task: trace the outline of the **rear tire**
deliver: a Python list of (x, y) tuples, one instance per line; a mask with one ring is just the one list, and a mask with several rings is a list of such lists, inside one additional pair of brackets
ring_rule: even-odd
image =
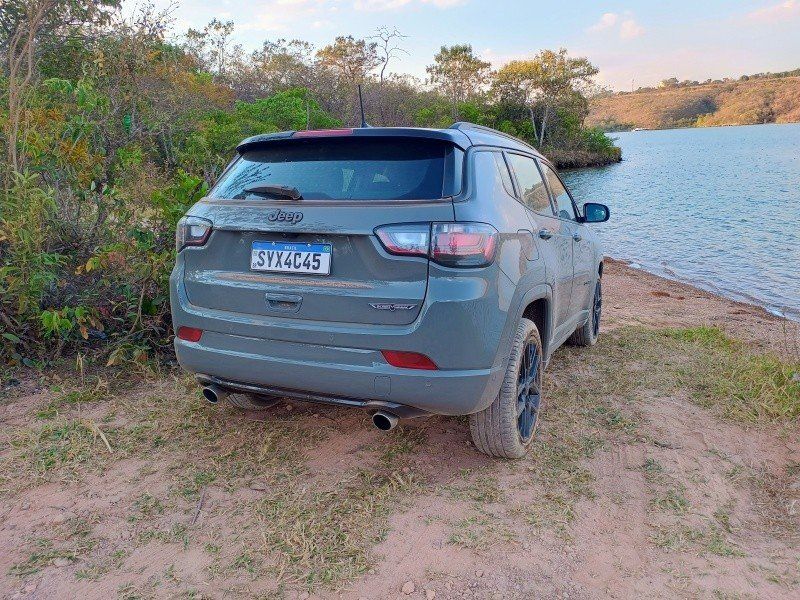
[(567, 344), (584, 347), (592, 346), (598, 341), (602, 303), (602, 290), (601, 279), (598, 278), (596, 285), (589, 317), (586, 323), (577, 329), (570, 337), (567, 341)]
[(278, 396), (257, 395), (255, 394), (235, 393), (237, 394), (231, 394), (226, 397), (226, 401), (233, 407), (243, 410), (265, 410), (271, 408), (280, 402), (282, 398)]
[(517, 459), (525, 456), (537, 430), (542, 404), (542, 343), (538, 329), (532, 321), (522, 318), (513, 341), (507, 369), (499, 393), (491, 405), (483, 411), (470, 415), (470, 429), (474, 445), (480, 451), (493, 457)]

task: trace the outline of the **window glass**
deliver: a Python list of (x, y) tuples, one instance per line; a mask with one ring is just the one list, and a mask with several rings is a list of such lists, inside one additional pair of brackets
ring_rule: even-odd
[(492, 152), (496, 163), (497, 170), (501, 178), (503, 187), (510, 196), (515, 196), (512, 180), (506, 163), (501, 153), (499, 152)]
[(225, 174), (209, 195), (218, 198), (259, 198), (257, 194), (244, 191), (249, 187), (272, 184), (297, 188), (304, 199), (364, 200), (440, 199), (446, 191), (448, 196), (453, 190), (443, 190), (445, 179), (445, 160), (454, 160), (454, 153), (443, 142), (415, 139), (326, 139), (283, 142), (271, 142), (242, 156)]
[(574, 208), (570, 197), (566, 189), (554, 171), (547, 164), (540, 163), (547, 178), (550, 189), (552, 193), (556, 209), (556, 213), (560, 218), (572, 220), (576, 220)]
[(516, 176), (520, 188), (521, 198), (523, 202), (532, 210), (539, 213), (552, 214), (552, 209), (547, 191), (541, 175), (535, 161), (532, 158), (521, 155), (508, 153), (507, 156)]

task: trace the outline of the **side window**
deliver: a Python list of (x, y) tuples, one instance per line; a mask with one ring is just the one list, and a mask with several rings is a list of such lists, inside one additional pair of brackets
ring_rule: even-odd
[(515, 196), (512, 180), (505, 160), (500, 152), (493, 152), (493, 154), (496, 164), (498, 172), (502, 180), (503, 186), (508, 194), (513, 197)]
[(552, 214), (552, 210), (546, 187), (535, 161), (531, 157), (510, 153), (507, 156), (516, 176), (520, 189), (521, 200), (527, 207), (535, 212), (543, 214)]
[(575, 210), (570, 196), (566, 189), (556, 174), (555, 171), (546, 164), (540, 163), (545, 174), (551, 191), (556, 209), (557, 216), (563, 219), (576, 220)]

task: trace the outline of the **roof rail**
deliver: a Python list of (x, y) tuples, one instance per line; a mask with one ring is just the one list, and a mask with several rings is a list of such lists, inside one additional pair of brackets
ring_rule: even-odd
[(535, 147), (521, 139), (503, 132), (489, 127), (468, 122), (454, 122), (448, 129), (463, 130), (474, 130), (481, 131), (486, 133), (503, 137), (524, 145), (534, 150), (538, 155), (539, 151)]

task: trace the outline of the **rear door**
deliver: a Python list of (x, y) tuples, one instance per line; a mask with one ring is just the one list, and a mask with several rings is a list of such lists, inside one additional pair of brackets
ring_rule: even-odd
[(584, 225), (578, 223), (576, 209), (573, 199), (554, 169), (542, 161), (541, 165), (551, 193), (556, 214), (560, 220), (564, 222), (571, 232), (573, 248), (573, 265), (574, 273), (570, 307), (569, 311), (571, 316), (575, 316), (581, 311), (589, 309), (589, 303), (593, 296), (594, 290), (593, 285), (595, 268), (593, 247), (590, 234)]
[(546, 262), (548, 277), (553, 283), (553, 317), (556, 332), (569, 318), (569, 309), (572, 290), (573, 270), (573, 246), (572, 233), (566, 223), (555, 217), (546, 185), (534, 158), (525, 155), (508, 152), (507, 156), (516, 178), (522, 202), (529, 208), (528, 214), (534, 234), (537, 238), (538, 246)]
[[(363, 138), (353, 137), (272, 141), (245, 153), (234, 163), (204, 201), (193, 207), (192, 214), (213, 221), (213, 232), (205, 247), (184, 249), (185, 285), (190, 302), (198, 306), (250, 315), (270, 315), (289, 319), (372, 324), (407, 324), (413, 322), (420, 310), (427, 290), (428, 258), (389, 255), (374, 234), (375, 228), (386, 224), (453, 221), (452, 193), (456, 193), (453, 162), (463, 158), (460, 149), (440, 140)], [(303, 198), (296, 201), (275, 192), (283, 188), (297, 190)]]

